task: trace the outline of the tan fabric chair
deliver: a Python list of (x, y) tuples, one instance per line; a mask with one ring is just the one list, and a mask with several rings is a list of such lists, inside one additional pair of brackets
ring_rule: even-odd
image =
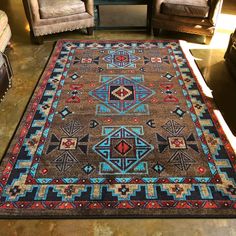
[(213, 35), (215, 30), (217, 18), (221, 11), (223, 0), (154, 0), (153, 4), (152, 27), (154, 31), (154, 35), (159, 33), (159, 29), (163, 29), (188, 33), (207, 36), (207, 42)]
[(88, 34), (93, 34), (94, 18), (94, 11), (93, 0), (23, 0), (26, 15), (30, 26), (31, 31), (32, 41), (38, 43), (42, 43), (42, 38), (41, 36), (49, 34), (61, 32), (66, 31), (70, 31), (83, 28), (87, 28)]
[(5, 12), (4, 12), (0, 10), (0, 51), (3, 52), (4, 52), (5, 49), (7, 45), (8, 44), (11, 37), (11, 31), (10, 27), (8, 23), (8, 18)]

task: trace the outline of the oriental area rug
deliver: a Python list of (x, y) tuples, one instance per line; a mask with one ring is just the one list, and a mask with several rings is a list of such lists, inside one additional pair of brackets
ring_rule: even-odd
[(236, 180), (235, 169), (236, 163), (235, 154), (214, 112), (215, 108), (211, 98), (203, 90), (204, 81), (190, 56), (179, 41), (89, 41), (59, 40), (56, 45), (48, 64), (38, 84), (1, 164), (0, 177), (0, 217), (76, 217), (81, 218), (108, 217), (236, 217)]

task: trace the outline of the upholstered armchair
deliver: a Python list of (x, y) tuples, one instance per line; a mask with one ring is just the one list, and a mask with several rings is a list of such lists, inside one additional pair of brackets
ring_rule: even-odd
[(218, 16), (221, 11), (223, 0), (154, 0), (153, 5), (152, 22), (152, 26), (154, 34), (157, 35), (160, 29), (163, 29), (188, 33), (206, 36), (206, 41), (204, 42), (209, 42), (214, 33)]
[(4, 52), (5, 49), (8, 44), (11, 37), (11, 31), (10, 27), (8, 23), (8, 18), (5, 12), (4, 12), (0, 10), (0, 52)]
[(94, 19), (94, 11), (93, 0), (23, 0), (26, 16), (28, 20), (30, 26), (31, 38), (33, 42), (38, 43), (42, 43), (43, 41), (42, 36), (44, 35), (66, 31), (70, 31), (82, 28), (87, 28), (88, 35), (93, 33)]

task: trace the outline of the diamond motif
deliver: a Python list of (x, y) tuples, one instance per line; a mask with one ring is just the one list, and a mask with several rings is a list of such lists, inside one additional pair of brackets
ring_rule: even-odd
[(133, 86), (125, 86), (121, 85), (123, 86), (110, 86), (110, 90), (111, 92), (110, 96), (110, 100), (133, 100), (134, 98), (135, 97), (130, 95), (133, 95)]
[(75, 80), (79, 77), (77, 73), (75, 73), (69, 77), (73, 80)]
[(168, 80), (171, 81), (174, 76), (168, 72), (162, 77), (164, 77)]
[(82, 170), (87, 174), (89, 174), (95, 169), (92, 165), (88, 163), (88, 164), (83, 167)]
[(114, 148), (119, 153), (122, 155), (124, 155), (128, 153), (132, 148), (132, 146), (128, 144), (125, 140), (123, 140), (119, 142)]
[(66, 106), (64, 109), (59, 112), (58, 112), (61, 116), (63, 121), (65, 118), (66, 117), (72, 113)]
[[(116, 169), (115, 173), (112, 174), (118, 173), (117, 174), (121, 173), (123, 174), (128, 173), (129, 170), (139, 165), (141, 161), (147, 154), (151, 152), (155, 148), (150, 144), (149, 144), (138, 136), (138, 135), (134, 133), (130, 130), (123, 126), (118, 129), (114, 129), (108, 136), (93, 147), (93, 150), (107, 162), (103, 166), (108, 170), (112, 168)], [(133, 148), (129, 143), (134, 144)], [(128, 144), (126, 140), (130, 140)], [(119, 141), (117, 145), (117, 140)], [(145, 165), (144, 168), (145, 170)]]
[[(124, 76), (118, 76), (113, 79), (103, 83), (101, 86), (89, 92), (90, 96), (91, 96), (100, 101), (105, 105), (99, 105), (100, 109), (99, 112), (104, 113), (113, 112), (113, 109), (118, 114), (122, 115), (139, 105), (152, 96), (156, 93), (152, 90), (142, 85), (134, 80), (128, 78)], [(137, 112), (142, 112), (143, 108), (142, 110)], [(109, 109), (112, 108), (112, 111)]]
[(187, 111), (182, 110), (180, 107), (176, 107), (176, 109), (172, 112), (174, 113), (180, 117), (181, 119), (183, 117), (186, 112)]
[(108, 68), (123, 68), (130, 67), (134, 68), (137, 66), (133, 63), (140, 59), (140, 57), (133, 55), (135, 51), (133, 50), (117, 49), (119, 50), (110, 50), (109, 52), (110, 54), (105, 57), (104, 58), (105, 61), (109, 63), (108, 66)]
[(158, 163), (157, 164), (153, 166), (153, 168), (158, 174), (162, 173), (165, 169), (166, 168), (162, 165)]

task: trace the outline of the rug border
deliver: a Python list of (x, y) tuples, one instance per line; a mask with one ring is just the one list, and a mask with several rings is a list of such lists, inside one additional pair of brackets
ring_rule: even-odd
[[(19, 121), (16, 126), (12, 135), (6, 147), (0, 160), (0, 174), (2, 171), (2, 166), (4, 166), (4, 160), (15, 136), (24, 118), (25, 114), (31, 103), (34, 95), (35, 91), (37, 91), (38, 86), (41, 82), (42, 77), (46, 74), (47, 67), (48, 67), (51, 61), (52, 57), (52, 56), (56, 50), (56, 46), (58, 45), (60, 40), (57, 41), (53, 43), (53, 47), (47, 60), (39, 76), (37, 81), (27, 102), (20, 118)], [(14, 82), (13, 85), (14, 87)]]
[[(204, 104), (205, 103), (210, 100), (209, 99), (204, 91), (203, 92), (204, 88), (208, 90), (208, 94), (209, 92), (211, 97), (210, 96), (211, 101), (210, 102), (212, 106), (210, 107), (211, 113), (210, 112), (211, 119), (213, 120), (215, 127), (219, 122), (220, 126), (221, 127), (217, 128), (216, 128), (221, 138), (223, 134), (228, 142), (229, 142), (231, 151), (235, 153), (236, 155), (236, 138), (233, 134), (226, 122), (222, 114), (221, 113), (219, 108), (212, 93), (212, 91), (208, 86), (198, 66), (198, 65), (194, 59), (194, 57), (191, 52), (187, 47), (187, 42), (182, 40), (179, 40), (180, 45), (183, 53), (186, 59), (187, 59), (187, 63), (190, 69), (190, 70), (194, 77), (202, 96), (204, 100)], [(213, 108), (215, 108), (219, 110), (220, 114), (220, 118), (218, 117), (214, 113)], [(222, 132), (222, 127), (228, 131), (223, 130)], [(226, 150), (228, 154), (228, 150), (226, 149)], [(214, 117), (211, 115), (214, 114)]]
[[(0, 219), (51, 219), (49, 218), (58, 219), (82, 219), (103, 219), (112, 218), (117, 219), (124, 218), (122, 219), (137, 218), (236, 218), (235, 209), (212, 209), (215, 211), (221, 211), (216, 214), (209, 213), (210, 209), (167, 209), (133, 209), (133, 214), (126, 214), (122, 215), (121, 211), (125, 211), (127, 209), (93, 209), (91, 212), (91, 209), (82, 210), (85, 214), (78, 215), (77, 213), (81, 209), (65, 210), (64, 211), (63, 215), (60, 215), (61, 209), (54, 209), (54, 214), (52, 214), (51, 210), (44, 210), (43, 215), (41, 210), (38, 210), (24, 209), (9, 210), (9, 215), (6, 209), (4, 213), (0, 211)], [(149, 40), (151, 39), (137, 40), (132, 39), (122, 40), (91, 40), (61, 39), (53, 44), (53, 48), (35, 86), (17, 125), (14, 132), (0, 161), (0, 173), (5, 167), (5, 162), (9, 161), (4, 159), (16, 135), (21, 124), (25, 119), (25, 114), (33, 102), (32, 99), (46, 73), (47, 73), (51, 63), (56, 56), (57, 46), (61, 45), (65, 42), (99, 42), (103, 43), (108, 42), (108, 43), (125, 42), (133, 41), (134, 42), (175, 42), (179, 43), (182, 52), (187, 61), (190, 70), (200, 90), (201, 94), (204, 99), (204, 103), (208, 99), (203, 91), (201, 83), (199, 83), (199, 77), (206, 87), (207, 85), (198, 67), (191, 54), (190, 50), (186, 47), (187, 43), (181, 40), (169, 39), (157, 39)], [(224, 135), (233, 150), (233, 146), (225, 132), (221, 133), (217, 127), (220, 137)], [(220, 121), (210, 114), (215, 126), (215, 123)], [(217, 107), (214, 98), (211, 100), (212, 107)], [(113, 213), (111, 214), (104, 215), (103, 211), (110, 211)], [(229, 128), (223, 117), (223, 120), (230, 131)], [(151, 210), (154, 215), (149, 215)], [(169, 211), (173, 212), (170, 214), (167, 212)], [(140, 214), (140, 210), (144, 211)], [(143, 212), (147, 210), (147, 214)], [(230, 215), (229, 212), (233, 212)]]

